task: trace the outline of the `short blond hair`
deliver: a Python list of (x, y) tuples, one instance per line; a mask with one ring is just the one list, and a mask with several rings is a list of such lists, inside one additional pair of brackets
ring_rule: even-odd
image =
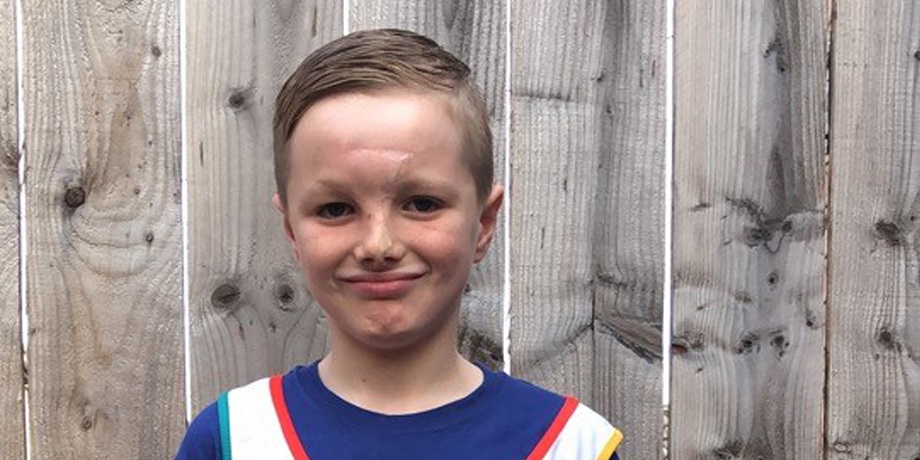
[(493, 179), (492, 135), (486, 105), (480, 92), (472, 80), (469, 66), (429, 38), (410, 31), (394, 29), (379, 29), (354, 32), (328, 43), (309, 55), (292, 74), (277, 95), (273, 122), (274, 166), (277, 191), (282, 203), (286, 205), (286, 189), (290, 174), (290, 155), (289, 140), (298, 122), (309, 108), (326, 97), (353, 92), (370, 92), (395, 88), (424, 92), (428, 91), (446, 96), (455, 118), (463, 132), (465, 156), (475, 183), (478, 199), (483, 202), (491, 190)]

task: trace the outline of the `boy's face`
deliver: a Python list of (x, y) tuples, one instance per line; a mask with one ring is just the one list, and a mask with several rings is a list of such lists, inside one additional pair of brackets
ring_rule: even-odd
[(330, 317), (335, 339), (382, 351), (407, 347), (444, 334), (454, 334), (461, 298), (472, 264), (483, 259), (493, 233), (503, 191), (496, 185), (484, 203), (479, 203), (471, 171), (463, 157), (463, 138), (442, 95), (394, 89), (370, 94), (344, 94), (323, 99), (310, 108), (299, 121), (290, 140), (290, 175), (286, 207), (275, 201), (284, 214), (285, 228), (310, 291)]

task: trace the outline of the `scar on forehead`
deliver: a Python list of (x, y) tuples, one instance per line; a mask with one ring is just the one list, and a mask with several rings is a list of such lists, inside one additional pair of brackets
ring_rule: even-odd
[(412, 155), (411, 153), (407, 152), (392, 150), (359, 150), (358, 154), (367, 153), (372, 153), (375, 162), (386, 162), (391, 164), (395, 164), (395, 167), (381, 170), (381, 173), (390, 173), (388, 180), (392, 182), (400, 178), (404, 175)]

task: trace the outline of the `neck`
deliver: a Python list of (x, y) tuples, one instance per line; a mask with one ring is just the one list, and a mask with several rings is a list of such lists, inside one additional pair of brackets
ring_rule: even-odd
[(414, 413), (435, 408), (462, 398), (476, 389), (483, 380), (482, 372), (458, 353), (456, 346), (456, 328), (448, 328), (452, 334), (439, 334), (425, 343), (397, 349), (380, 351), (345, 339), (344, 335), (333, 326), (331, 330), (331, 352), (319, 363), (319, 373), (324, 385), (341, 398), (359, 407), (375, 412), (394, 415)]

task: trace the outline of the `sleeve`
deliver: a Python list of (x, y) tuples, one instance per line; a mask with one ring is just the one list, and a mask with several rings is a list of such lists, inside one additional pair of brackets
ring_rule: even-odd
[(221, 460), (221, 441), (217, 403), (214, 403), (205, 408), (193, 421), (187, 430), (175, 459), (180, 460)]
[(623, 434), (608, 422), (605, 418), (572, 397), (568, 397), (566, 402), (547, 434), (553, 436), (549, 440), (549, 449), (540, 453), (536, 458), (553, 459), (566, 459), (570, 458), (606, 460), (617, 460), (616, 451), (623, 438)]
[(616, 452), (614, 452), (610, 458), (609, 460), (620, 460), (620, 458)]

